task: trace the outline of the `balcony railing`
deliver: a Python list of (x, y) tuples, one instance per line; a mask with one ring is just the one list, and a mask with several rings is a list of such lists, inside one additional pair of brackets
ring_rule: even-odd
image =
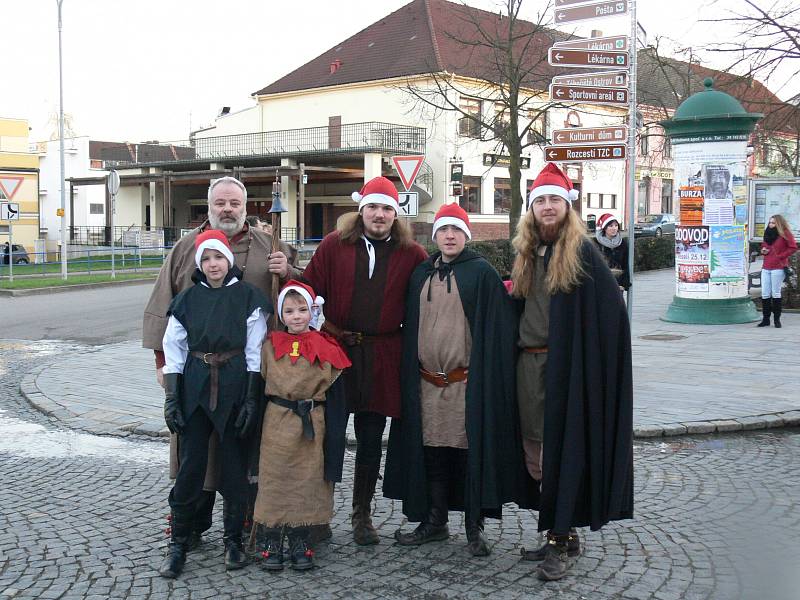
[(144, 164), (171, 164), (183, 162), (205, 162), (232, 159), (271, 157), (302, 157), (351, 154), (361, 154), (366, 152), (424, 154), (426, 147), (426, 128), (378, 122), (365, 122), (340, 125), (270, 131), (211, 137), (196, 137), (190, 140), (164, 143), (152, 142), (141, 144), (129, 144), (103, 149), (100, 158), (109, 166)]

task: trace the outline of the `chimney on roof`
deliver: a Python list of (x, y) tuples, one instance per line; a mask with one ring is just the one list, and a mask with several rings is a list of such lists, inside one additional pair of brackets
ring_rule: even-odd
[(330, 63), (330, 74), (333, 74), (338, 71), (342, 63), (340, 59), (336, 58), (333, 62)]
[(223, 106), (220, 110), (218, 116), (219, 117), (225, 116), (226, 115), (230, 113), (231, 108), (228, 106)]

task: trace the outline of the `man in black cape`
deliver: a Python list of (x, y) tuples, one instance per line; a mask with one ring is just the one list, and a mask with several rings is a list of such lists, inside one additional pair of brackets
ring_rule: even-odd
[(519, 500), (520, 506), (539, 509), (539, 531), (548, 530), (547, 543), (535, 551), (522, 552), (525, 560), (542, 561), (536, 572), (541, 580), (561, 579), (581, 549), (576, 527), (590, 526), (595, 531), (610, 521), (633, 517), (632, 382), (630, 328), (619, 287), (603, 259), (585, 235), (585, 227), (568, 203), (576, 197), (570, 181), (555, 165), (549, 163), (535, 180), (529, 196), (530, 209), (524, 215), (514, 242), (517, 255), (512, 273), (513, 295), (524, 300), (519, 329), (520, 352), (517, 365), (517, 390), (526, 466), (530, 476), (528, 490)]
[(463, 245), (470, 236), (468, 215), (456, 203), (440, 208), (434, 223), (433, 236), (440, 250), (417, 267), (410, 278), (403, 333), (403, 356), (401, 366), (401, 418), (392, 420), (385, 470), (384, 495), (403, 501), (403, 511), (410, 521), (421, 523), (412, 533), (396, 532), (396, 541), (402, 545), (416, 545), (448, 538), (448, 510), (465, 511), (468, 547), (473, 556), (486, 556), (490, 551), (483, 533), (483, 517), (501, 518), (502, 503), (514, 500), (525, 475), (514, 386), (514, 357), (517, 332), (513, 304), (497, 272), (485, 259)]

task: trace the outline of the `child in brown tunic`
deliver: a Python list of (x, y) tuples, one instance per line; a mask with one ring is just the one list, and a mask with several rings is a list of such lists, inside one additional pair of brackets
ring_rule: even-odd
[(332, 336), (310, 329), (312, 306), (323, 303), (310, 286), (293, 280), (285, 285), (278, 298), (278, 315), (288, 330), (271, 332), (262, 348), (262, 374), (266, 383), (267, 405), (262, 432), (259, 472), (259, 489), (253, 517), (263, 531), (262, 567), (271, 572), (284, 568), (283, 538), (288, 536), (291, 567), (297, 571), (313, 568), (313, 549), (310, 545), (308, 526), (328, 524), (332, 518), (334, 482), (341, 480), (347, 411), (338, 377), (352, 363)]

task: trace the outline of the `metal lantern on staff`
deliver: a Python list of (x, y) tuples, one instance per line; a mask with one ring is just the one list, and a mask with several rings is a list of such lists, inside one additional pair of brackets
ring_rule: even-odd
[[(277, 168), (275, 179), (272, 184), (272, 204), (269, 212), (271, 216), (272, 238), (271, 254), (280, 251), (281, 228), (281, 214), (288, 211), (282, 200), (282, 188)], [(280, 288), (280, 276), (276, 273), (272, 273), (272, 296), (273, 306), (277, 306), (277, 299)]]

